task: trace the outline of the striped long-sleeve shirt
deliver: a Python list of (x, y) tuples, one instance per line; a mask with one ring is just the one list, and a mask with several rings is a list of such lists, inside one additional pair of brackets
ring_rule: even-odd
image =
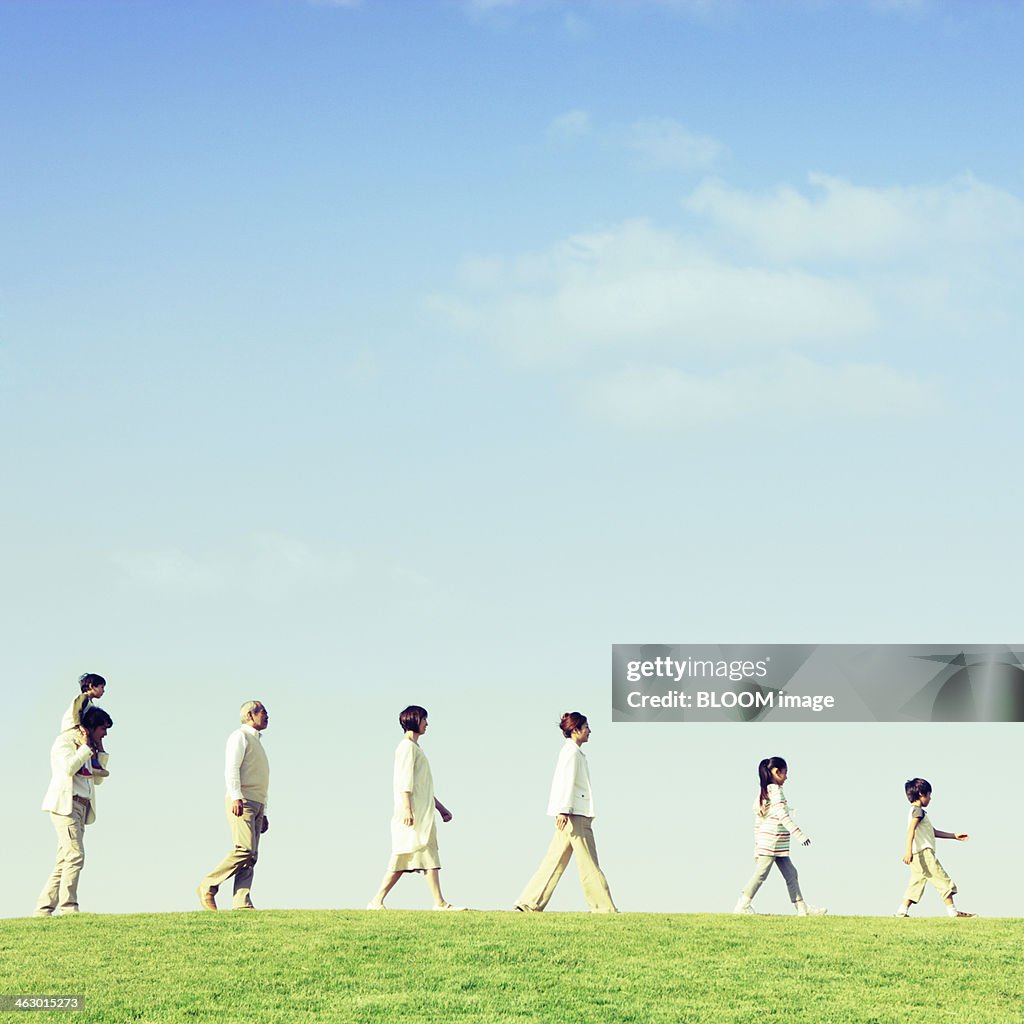
[(795, 835), (799, 840), (807, 837), (791, 818), (787, 802), (780, 785), (770, 784), (767, 789), (768, 795), (768, 804), (762, 804), (759, 799), (755, 804), (755, 856), (789, 857), (790, 837)]

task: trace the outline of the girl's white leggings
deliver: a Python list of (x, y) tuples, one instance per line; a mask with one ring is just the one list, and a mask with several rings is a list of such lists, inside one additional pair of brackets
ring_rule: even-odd
[(755, 871), (743, 892), (743, 896), (750, 902), (758, 891), (770, 872), (773, 864), (777, 866), (785, 879), (791, 901), (795, 903), (803, 899), (799, 885), (797, 870), (788, 856), (759, 856), (756, 860)]

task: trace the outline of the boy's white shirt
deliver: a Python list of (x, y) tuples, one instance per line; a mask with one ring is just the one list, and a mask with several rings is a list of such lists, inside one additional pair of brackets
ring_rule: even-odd
[(935, 850), (935, 831), (925, 808), (912, 804), (908, 819), (908, 826), (914, 819), (915, 811), (921, 811), (922, 815), (914, 832), (913, 845), (913, 852), (918, 853), (925, 849)]
[[(84, 694), (75, 697), (62, 717), (61, 731), (66, 731), (77, 727), (80, 723), (78, 719), (82, 713), (82, 709), (87, 709), (91, 704), (91, 697), (86, 697), (83, 701)], [(76, 705), (80, 708), (76, 717)]]

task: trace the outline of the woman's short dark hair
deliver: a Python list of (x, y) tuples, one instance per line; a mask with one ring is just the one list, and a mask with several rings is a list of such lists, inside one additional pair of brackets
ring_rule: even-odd
[(106, 681), (103, 676), (93, 673), (86, 673), (79, 677), (80, 689), (83, 692), (95, 686), (106, 686)]
[(109, 728), (113, 726), (113, 720), (106, 711), (97, 706), (90, 706), (81, 717), (81, 724), (88, 732), (99, 726), (105, 726)]
[(905, 791), (908, 799), (911, 803), (923, 796), (930, 795), (932, 791), (932, 786), (928, 781), (922, 778), (916, 778), (905, 781)]
[(587, 717), (579, 712), (567, 712), (560, 718), (559, 727), (565, 737), (570, 738), (573, 732), (584, 727), (587, 723)]
[(413, 705), (405, 708), (399, 715), (399, 722), (404, 732), (412, 731), (417, 733), (421, 732), (422, 724), (428, 717), (428, 713), (424, 707)]

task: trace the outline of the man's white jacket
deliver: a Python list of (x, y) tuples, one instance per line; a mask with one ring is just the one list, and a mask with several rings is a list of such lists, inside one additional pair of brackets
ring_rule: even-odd
[[(93, 751), (86, 744), (76, 745), (76, 731), (68, 731), (60, 734), (53, 744), (50, 754), (52, 777), (41, 810), (70, 817), (72, 812), (75, 774), (91, 759)], [(96, 818), (95, 786), (102, 782), (102, 778), (92, 777), (90, 781), (92, 791), (85, 823), (90, 825)], [(107, 753), (99, 753), (100, 766), (106, 767), (108, 757)]]

